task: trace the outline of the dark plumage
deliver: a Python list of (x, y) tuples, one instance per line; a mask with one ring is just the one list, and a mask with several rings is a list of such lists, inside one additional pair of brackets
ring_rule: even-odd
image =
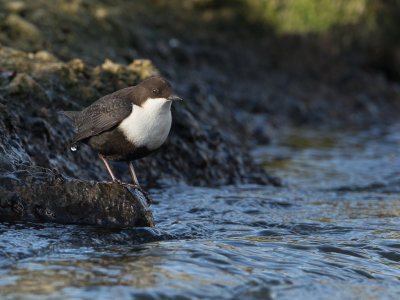
[(131, 161), (141, 158), (156, 150), (164, 141), (168, 134), (171, 123), (170, 106), (172, 100), (182, 100), (173, 95), (171, 85), (165, 80), (160, 77), (152, 77), (135, 86), (125, 88), (103, 97), (81, 111), (65, 111), (64, 114), (71, 119), (77, 132), (71, 143), (73, 149), (80, 142), (86, 143), (96, 151), (105, 164), (108, 171), (113, 180), (116, 180), (106, 160), (127, 161), (134, 181), (138, 184), (137, 179), (132, 166)]

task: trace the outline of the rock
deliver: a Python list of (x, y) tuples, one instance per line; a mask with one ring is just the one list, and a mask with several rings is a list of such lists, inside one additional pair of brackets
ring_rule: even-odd
[(154, 219), (149, 208), (150, 198), (142, 191), (134, 186), (111, 183), (75, 180), (67, 178), (59, 174), (50, 172), (46, 169), (34, 168), (29, 168), (25, 171), (11, 172), (0, 177), (0, 221), (51, 222), (67, 224), (93, 225), (110, 228), (139, 227), (154, 227)]
[[(70, 83), (83, 72), (83, 66), (78, 60), (65, 64), (55, 63), (47, 54), (35, 57), (8, 49), (4, 53), (10, 53), (18, 59), (7, 60), (3, 55), (2, 59), (7, 62), (3, 66), (12, 71), (18, 70), (17, 74), (8, 84), (6, 80), (1, 82), (5, 98), (1, 98), (0, 113), (0, 191), (0, 221), (51, 222), (69, 224), (95, 225), (109, 228), (140, 227), (154, 227), (154, 219), (149, 208), (150, 198), (145, 192), (133, 186), (110, 183), (77, 180), (64, 175), (62, 166), (68, 151), (64, 146), (69, 138), (61, 122), (55, 117), (53, 103), (47, 95), (54, 91), (45, 86), (40, 78), (51, 78), (64, 83)], [(78, 168), (71, 160), (72, 169), (71, 174), (75, 173)], [(47, 72), (37, 72), (44, 66), (48, 68)], [(68, 71), (66, 77), (64, 72), (59, 72), (60, 68)], [(19, 72), (21, 69), (29, 73)], [(9, 70), (2, 73), (7, 75)]]
[(42, 105), (49, 105), (50, 100), (45, 91), (39, 84), (28, 75), (24, 73), (18, 73), (15, 77), (10, 83), (7, 88), (7, 91), (11, 94), (17, 95), (21, 97), (27, 98), (34, 93), (37, 103), (42, 103)]
[[(4, 107), (5, 119), (12, 120), (12, 131), (20, 142), (21, 153), (26, 153), (30, 164), (56, 170), (61, 174), (83, 180), (104, 180), (107, 176), (104, 167), (91, 150), (83, 144), (76, 153), (69, 152), (69, 142), (75, 133), (68, 119), (57, 113), (62, 110), (79, 110), (106, 94), (137, 83), (145, 78), (159, 73), (149, 60), (135, 60), (127, 66), (107, 59), (102, 65), (93, 67), (78, 59), (62, 62), (49, 52), (41, 51), (34, 53), (28, 53), (5, 47), (0, 47), (0, 68), (5, 75), (0, 84), (5, 99), (0, 101), (8, 104)], [(248, 182), (265, 183), (274, 182), (264, 170), (253, 163), (249, 155), (241, 148), (230, 145), (228, 140), (217, 129), (198, 121), (190, 111), (190, 100), (173, 107), (173, 126), (169, 139), (165, 146), (152, 156), (135, 162), (141, 183), (148, 184), (170, 183), (180, 181), (197, 185), (216, 185)], [(117, 169), (117, 176), (123, 180), (130, 180), (129, 173), (126, 167)], [(10, 133), (11, 128), (6, 128), (4, 134)]]
[[(73, 153), (69, 150), (69, 144), (74, 132), (69, 120), (59, 114), (60, 110), (79, 110), (103, 95), (136, 83), (150, 75), (159, 74), (149, 60), (135, 60), (128, 66), (107, 60), (101, 66), (91, 67), (78, 58), (64, 63), (48, 52), (27, 53), (10, 48), (0, 47), (0, 68), (2, 76), (0, 87), (3, 91), (0, 106), (0, 203), (0, 221), (53, 222), (67, 224), (82, 224), (116, 228), (139, 226), (154, 226), (154, 220), (148, 206), (146, 193), (132, 186), (91, 181), (102, 181), (108, 176), (101, 162), (90, 148), (80, 145), (79, 150)], [(202, 185), (230, 184), (250, 181), (263, 183), (274, 182), (262, 169), (255, 166), (247, 155), (228, 145), (218, 131), (197, 121), (187, 108), (187, 103), (174, 109), (175, 122), (169, 142), (156, 155), (136, 162), (138, 174), (143, 183), (170, 183), (178, 181)], [(117, 177), (125, 181), (130, 179), (126, 166), (125, 173), (116, 170)]]

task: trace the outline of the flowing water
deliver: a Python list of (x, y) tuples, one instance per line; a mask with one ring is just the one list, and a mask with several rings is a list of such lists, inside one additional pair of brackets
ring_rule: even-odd
[(284, 179), (285, 187), (267, 187), (254, 185), (205, 188), (181, 185), (149, 191), (155, 202), (152, 206), (158, 229), (114, 230), (103, 230), (96, 228), (47, 224), (0, 224), (0, 299), (190, 299), (201, 298), (224, 299), (400, 299), (400, 143), (400, 126), (370, 130), (337, 132), (293, 131), (282, 135), (278, 143), (253, 151), (256, 158), (272, 172)]

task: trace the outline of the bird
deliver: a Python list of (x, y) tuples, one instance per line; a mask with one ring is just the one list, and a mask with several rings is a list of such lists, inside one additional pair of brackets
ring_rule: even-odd
[(175, 95), (169, 82), (161, 77), (151, 77), (134, 86), (127, 87), (102, 97), (81, 111), (63, 111), (64, 115), (72, 120), (72, 124), (77, 132), (71, 142), (71, 151), (76, 151), (79, 143), (87, 144), (96, 152), (106, 168), (113, 182), (122, 183), (122, 181), (116, 179), (109, 165), (107, 160), (127, 162), (132, 179), (135, 185), (140, 187), (132, 162), (146, 156), (160, 148), (167, 138), (170, 131), (172, 121), (171, 110), (171, 103), (183, 100)]

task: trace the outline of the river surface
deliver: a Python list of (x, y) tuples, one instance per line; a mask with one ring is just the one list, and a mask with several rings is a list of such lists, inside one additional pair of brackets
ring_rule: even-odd
[(149, 191), (155, 202), (152, 206), (158, 229), (109, 230), (87, 227), (50, 224), (0, 224), (0, 299), (190, 299), (201, 298), (224, 299), (400, 299), (400, 126), (367, 130), (329, 131), (295, 130), (284, 133), (274, 145), (255, 149), (253, 154), (270, 172), (283, 178), (284, 187), (269, 187), (253, 185), (206, 188), (179, 185)]

